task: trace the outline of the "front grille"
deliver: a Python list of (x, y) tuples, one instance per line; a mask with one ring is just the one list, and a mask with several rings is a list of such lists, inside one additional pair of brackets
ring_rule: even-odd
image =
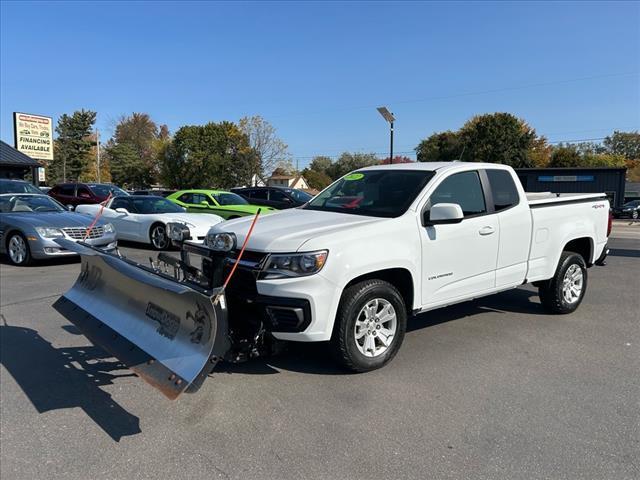
[(77, 240), (81, 240), (85, 238), (90, 239), (95, 239), (103, 236), (104, 232), (104, 228), (101, 226), (94, 226), (89, 233), (87, 237), (87, 228), (81, 227), (70, 227), (62, 229), (66, 235), (73, 239)]

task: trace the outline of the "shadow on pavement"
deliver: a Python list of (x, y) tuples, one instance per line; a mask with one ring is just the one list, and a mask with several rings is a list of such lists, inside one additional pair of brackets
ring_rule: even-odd
[(53, 410), (79, 407), (106, 433), (115, 441), (119, 441), (123, 437), (140, 433), (139, 418), (131, 414), (112, 399), (110, 394), (98, 387), (112, 384), (114, 379), (123, 377), (136, 376), (132, 373), (112, 374), (120, 370), (128, 371), (125, 366), (114, 360), (106, 352), (95, 346), (62, 348), (56, 349), (33, 329), (2, 325), (0, 329), (0, 362), (16, 381), (40, 414)]
[[(272, 357), (260, 358), (237, 364), (222, 363), (214, 370), (213, 375), (225, 373), (238, 373), (258, 375), (271, 374), (277, 374), (279, 369), (304, 373), (326, 375), (347, 375), (352, 373), (341, 368), (329, 357), (328, 342), (316, 343), (291, 342), (286, 345), (285, 351)], [(531, 300), (538, 297), (536, 292), (522, 289), (514, 289), (509, 291), (448, 307), (438, 309), (418, 315), (409, 319), (407, 333), (469, 316), (488, 312), (511, 313), (521, 313), (531, 315), (546, 315), (540, 303)]]

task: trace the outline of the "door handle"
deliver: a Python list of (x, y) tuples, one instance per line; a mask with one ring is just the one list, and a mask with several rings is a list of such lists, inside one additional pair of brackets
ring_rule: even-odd
[(487, 235), (493, 234), (495, 231), (495, 229), (493, 227), (489, 226), (485, 226), (479, 230), (479, 234), (484, 236)]

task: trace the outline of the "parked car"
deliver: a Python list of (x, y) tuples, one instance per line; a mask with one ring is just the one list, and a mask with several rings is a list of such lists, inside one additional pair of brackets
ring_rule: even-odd
[[(192, 240), (203, 241), (209, 228), (217, 223), (222, 222), (222, 218), (216, 215), (203, 215), (185, 212), (183, 208), (164, 198), (157, 196), (142, 196), (132, 195), (115, 197), (111, 199), (106, 203), (102, 212), (102, 217), (114, 225), (119, 240), (126, 240), (149, 244), (155, 249), (160, 250), (168, 248), (170, 244), (166, 226), (170, 222), (180, 223), (185, 225), (190, 229)], [(76, 212), (96, 216), (103, 206), (94, 204), (92, 205), (80, 205), (76, 208)]]
[(248, 187), (244, 188), (232, 188), (231, 191), (242, 196), (254, 205), (262, 205), (272, 207), (276, 209), (286, 209), (301, 206), (311, 200), (313, 196), (302, 190), (282, 187)]
[[(397, 354), (411, 315), (533, 283), (538, 288), (542, 308), (553, 314), (567, 314), (579, 308), (587, 289), (588, 267), (604, 264), (610, 231), (609, 202), (605, 194), (551, 194), (528, 198), (513, 168), (504, 165), (466, 162), (446, 162), (381, 165), (368, 167), (346, 175), (302, 207), (256, 219), (242, 218), (217, 224), (208, 232), (204, 245), (183, 242), (183, 262), (168, 261), (175, 269), (175, 280), (158, 271), (88, 249), (83, 256), (83, 271), (95, 265), (102, 271), (102, 282), (78, 282), (56, 304), (56, 308), (90, 337), (98, 324), (114, 331), (113, 337), (125, 337), (131, 344), (104, 334), (97, 343), (124, 360), (135, 344), (147, 357), (132, 357), (139, 375), (172, 399), (185, 391), (195, 391), (219, 360), (238, 361), (271, 351), (274, 340), (329, 343), (330, 351), (348, 371), (364, 372), (384, 366)], [(128, 288), (113, 296), (115, 285), (127, 281)], [(88, 313), (99, 322), (84, 322)]]
[(62, 238), (74, 241), (82, 240), (91, 245), (110, 251), (117, 247), (115, 230), (112, 224), (99, 220), (87, 234), (87, 228), (92, 224), (92, 219), (84, 215), (67, 211), (63, 205), (43, 194), (20, 193), (0, 194), (0, 253), (6, 253), (13, 265), (28, 265), (32, 260), (78, 254), (62, 247), (54, 241)]
[(178, 205), (187, 209), (187, 211), (197, 213), (213, 213), (220, 216), (225, 219), (233, 219), (249, 215), (254, 215), (260, 208), (263, 215), (274, 211), (274, 208), (249, 204), (249, 202), (241, 196), (235, 193), (219, 190), (208, 190), (198, 189), (196, 190), (182, 190), (169, 195), (167, 198)]
[(624, 204), (622, 207), (612, 208), (612, 211), (614, 218), (627, 218), (638, 219), (640, 216), (640, 200), (634, 200)]
[(110, 196), (127, 196), (127, 192), (114, 185), (109, 184), (91, 183), (62, 183), (54, 186), (47, 194), (64, 205), (71, 207), (75, 207), (81, 204), (98, 204), (104, 201)]
[(17, 193), (43, 194), (43, 192), (33, 185), (31, 183), (21, 180), (0, 179), (0, 194)]

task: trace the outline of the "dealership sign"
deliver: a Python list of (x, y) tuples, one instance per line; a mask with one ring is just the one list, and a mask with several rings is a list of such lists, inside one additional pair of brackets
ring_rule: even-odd
[(53, 130), (51, 117), (14, 112), (14, 130), (15, 148), (19, 151), (34, 159), (41, 160), (53, 160)]
[(554, 176), (548, 175), (542, 175), (538, 177), (538, 182), (590, 182), (594, 181), (594, 175), (558, 175)]

